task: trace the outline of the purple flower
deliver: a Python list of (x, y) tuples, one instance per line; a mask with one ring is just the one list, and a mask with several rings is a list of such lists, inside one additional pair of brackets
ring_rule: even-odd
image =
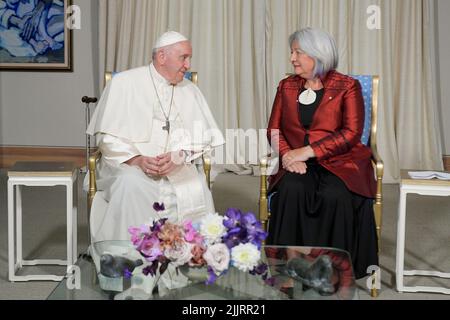
[(150, 227), (150, 231), (153, 233), (157, 233), (161, 231), (162, 226), (164, 225), (167, 220), (167, 218), (162, 218), (164, 219), (160, 219), (154, 222), (152, 226)]
[(231, 229), (237, 227), (239, 224), (241, 219), (242, 213), (239, 209), (229, 208), (226, 212), (225, 214), (226, 218), (223, 223), (226, 228)]
[(262, 275), (266, 273), (268, 269), (268, 267), (265, 263), (261, 263), (253, 269), (253, 270), (249, 272), (253, 275), (257, 274), (258, 275)]
[(243, 226), (245, 229), (247, 234), (246, 237), (246, 242), (249, 242), (255, 245), (260, 249), (263, 241), (267, 237), (267, 233), (263, 231), (260, 221), (258, 221), (253, 213), (249, 212), (243, 216), (241, 221)]
[(267, 278), (267, 275), (265, 278), (263, 277), (264, 282), (268, 285), (270, 286), (274, 286), (275, 284), (275, 279), (276, 278), (272, 277)]
[(124, 275), (123, 275), (125, 279), (130, 279), (132, 276), (132, 272), (130, 272), (130, 271), (127, 267), (124, 271)]
[(246, 228), (248, 228), (256, 224), (258, 221), (253, 213), (249, 212), (242, 216), (241, 221), (242, 225)]
[(141, 242), (144, 234), (149, 231), (149, 228), (145, 226), (140, 226), (142, 227), (130, 227), (129, 226), (128, 231), (131, 235), (131, 240), (133, 244), (133, 245), (138, 246)]
[(258, 221), (253, 213), (248, 213), (243, 216), (243, 217), (241, 221), (242, 222), (242, 226), (246, 229), (249, 234), (255, 234), (259, 232), (263, 232), (261, 223)]
[(228, 231), (226, 235), (222, 238), (223, 241), (227, 246), (230, 249), (237, 245), (241, 243), (243, 243), (243, 239), (245, 236), (245, 230), (239, 226)]
[(214, 271), (212, 267), (208, 266), (207, 270), (208, 272), (208, 278), (206, 282), (204, 282), (208, 285), (209, 285), (213, 284), (216, 281), (217, 277), (217, 276)]
[(164, 203), (161, 203), (161, 204), (157, 202), (156, 201), (153, 205), (153, 209), (157, 212), (164, 211), (165, 209)]
[(249, 272), (250, 274), (255, 275), (260, 275), (262, 279), (267, 285), (274, 286), (275, 284), (275, 278), (273, 277), (268, 277), (268, 268), (267, 264), (263, 263), (260, 263), (259, 265)]
[(197, 231), (193, 226), (191, 221), (185, 221), (183, 224), (185, 235), (184, 237), (187, 242), (192, 243), (199, 245), (202, 245), (204, 239), (203, 238)]
[(248, 233), (246, 238), (246, 242), (249, 242), (255, 245), (259, 249), (261, 248), (262, 244), (262, 243), (267, 236), (267, 233), (262, 231), (260, 232), (258, 231), (253, 234), (249, 233)]
[(139, 245), (136, 249), (145, 257), (147, 261), (151, 262), (156, 260), (161, 254), (162, 256), (162, 251), (160, 247), (160, 242), (156, 235), (152, 234), (153, 235), (148, 235), (144, 237)]
[(155, 260), (151, 265), (144, 268), (143, 270), (143, 274), (146, 276), (150, 275), (155, 277), (159, 262), (160, 261)]

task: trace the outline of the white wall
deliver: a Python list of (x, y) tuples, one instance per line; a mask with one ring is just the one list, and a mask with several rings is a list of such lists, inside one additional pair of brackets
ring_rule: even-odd
[(438, 74), (440, 78), (439, 84), (440, 86), (440, 93), (441, 119), (443, 142), (443, 153), (446, 155), (450, 155), (450, 39), (449, 35), (450, 25), (450, 21), (449, 17), (450, 13), (450, 1), (446, 0), (438, 0), (437, 16), (438, 31), (438, 35), (437, 39), (438, 43), (438, 53), (439, 57), (438, 62)]
[(98, 1), (82, 0), (75, 0), (71, 2), (81, 8), (81, 30), (73, 30), (73, 72), (0, 72), (0, 145), (37, 146), (78, 146), (83, 147), (85, 143), (85, 110), (81, 100), (83, 95), (95, 96), (97, 79), (98, 61), (98, 28), (97, 24), (98, 10)]

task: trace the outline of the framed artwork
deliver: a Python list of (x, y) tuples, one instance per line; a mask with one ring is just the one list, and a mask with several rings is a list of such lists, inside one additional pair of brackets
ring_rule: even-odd
[(70, 0), (0, 0), (0, 70), (31, 71), (72, 71), (72, 42), (71, 31), (68, 27), (66, 11), (70, 5)]

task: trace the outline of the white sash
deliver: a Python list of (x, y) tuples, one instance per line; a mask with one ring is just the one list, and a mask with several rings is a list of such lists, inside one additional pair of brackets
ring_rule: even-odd
[(206, 203), (202, 184), (200, 180), (203, 177), (198, 174), (196, 165), (184, 165), (167, 177), (174, 189), (177, 197), (178, 219), (181, 221), (188, 219), (195, 220), (197, 216), (204, 214), (206, 210)]

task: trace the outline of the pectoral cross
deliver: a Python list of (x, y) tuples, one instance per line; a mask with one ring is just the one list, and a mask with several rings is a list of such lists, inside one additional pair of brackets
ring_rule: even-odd
[(170, 121), (168, 120), (166, 120), (166, 122), (165, 126), (162, 127), (162, 129), (167, 131), (169, 134), (170, 128)]

